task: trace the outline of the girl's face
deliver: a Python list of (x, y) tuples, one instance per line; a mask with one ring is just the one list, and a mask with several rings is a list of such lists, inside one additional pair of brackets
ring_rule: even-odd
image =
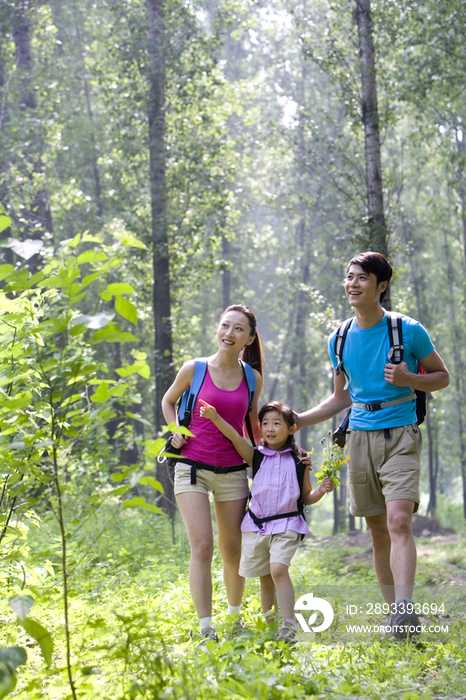
[(219, 323), (217, 331), (217, 341), (220, 349), (224, 349), (228, 351), (239, 353), (245, 345), (250, 345), (254, 340), (254, 336), (250, 336), (251, 330), (248, 318), (242, 313), (238, 311), (229, 311), (223, 315)]
[(296, 426), (288, 426), (283, 416), (277, 410), (267, 411), (263, 418), (260, 426), (261, 434), (267, 446), (271, 449), (280, 450), (286, 445), (289, 435), (292, 435), (296, 431)]

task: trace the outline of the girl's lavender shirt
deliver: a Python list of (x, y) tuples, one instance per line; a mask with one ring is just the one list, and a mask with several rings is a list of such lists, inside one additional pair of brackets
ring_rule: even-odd
[[(300, 493), (295, 461), (291, 449), (287, 448), (281, 451), (276, 451), (262, 446), (257, 449), (264, 454), (262, 463), (252, 483), (250, 508), (258, 518), (265, 517), (281, 513), (297, 511), (297, 503)], [(247, 512), (240, 527), (243, 532), (259, 532), (264, 535), (270, 535), (282, 533), (290, 530), (304, 535), (309, 533), (308, 527), (303, 516), (299, 515), (275, 520), (264, 523), (261, 530), (254, 523), (250, 516)]]

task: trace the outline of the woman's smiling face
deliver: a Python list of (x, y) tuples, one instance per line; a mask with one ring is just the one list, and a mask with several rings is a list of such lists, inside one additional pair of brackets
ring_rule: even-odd
[(220, 320), (217, 331), (217, 339), (219, 348), (231, 349), (239, 353), (245, 345), (249, 345), (254, 341), (254, 336), (251, 336), (251, 328), (248, 318), (242, 313), (238, 311), (229, 311), (224, 314)]

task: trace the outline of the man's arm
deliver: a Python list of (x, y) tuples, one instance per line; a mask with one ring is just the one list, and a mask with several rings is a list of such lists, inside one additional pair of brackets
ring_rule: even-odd
[(317, 406), (303, 413), (299, 414), (296, 422), (298, 429), (309, 425), (313, 425), (328, 420), (342, 411), (351, 406), (351, 400), (349, 390), (344, 388), (346, 381), (346, 376), (342, 371), (338, 376), (334, 369), (334, 392)]
[(430, 354), (423, 358), (420, 362), (426, 374), (418, 374), (410, 372), (405, 361), (398, 364), (386, 364), (384, 372), (385, 380), (389, 383), (399, 387), (409, 387), (415, 390), (430, 392), (444, 388), (449, 385), (449, 373), (443, 361), (437, 352), (434, 349)]

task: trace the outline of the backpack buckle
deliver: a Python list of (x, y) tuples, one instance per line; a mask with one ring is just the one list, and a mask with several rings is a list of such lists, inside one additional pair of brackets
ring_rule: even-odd
[(367, 410), (371, 412), (382, 410), (382, 407), (380, 403), (374, 403), (372, 404), (365, 404), (364, 406), (365, 410)]

